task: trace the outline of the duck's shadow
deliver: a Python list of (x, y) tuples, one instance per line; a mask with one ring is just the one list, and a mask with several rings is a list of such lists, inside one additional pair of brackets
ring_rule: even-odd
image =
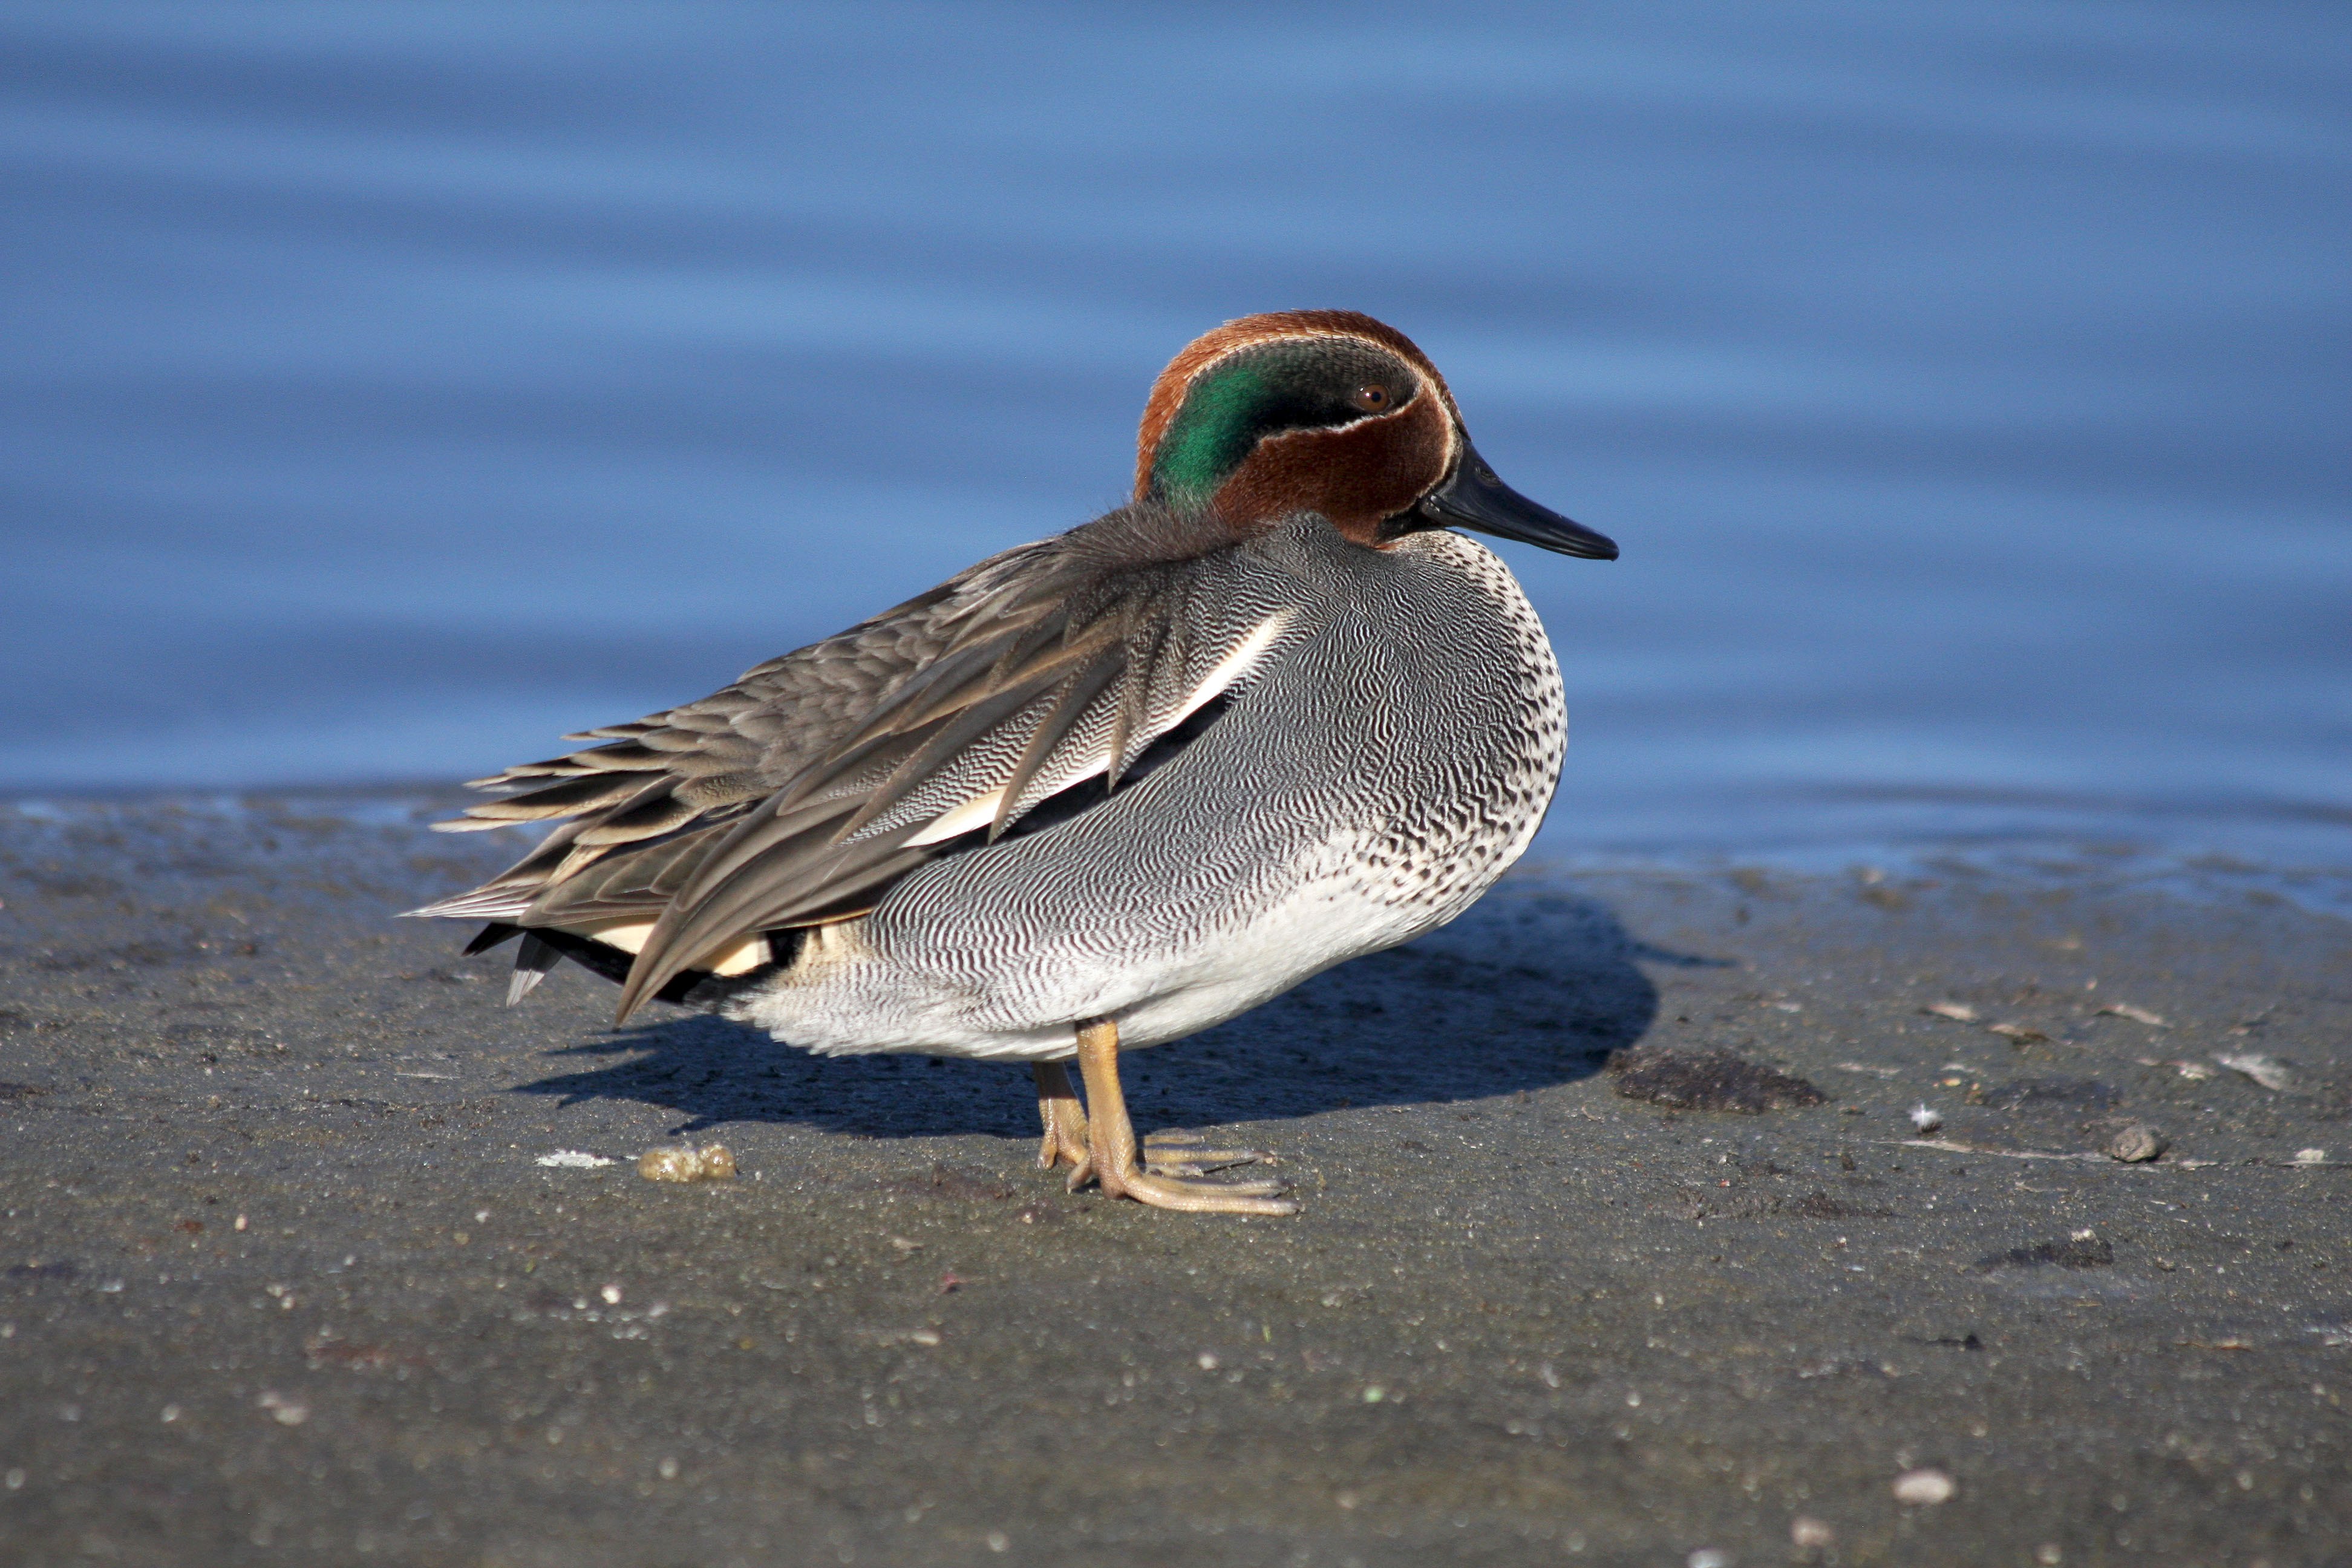
[[(1506, 887), (1454, 925), (1407, 946), (1339, 966), (1260, 1008), (1202, 1035), (1122, 1058), (1128, 1096), (1140, 1129), (1299, 1117), (1336, 1108), (1482, 1099), (1580, 1079), (1646, 1033), (1656, 1013), (1657, 991), (1634, 960), (1688, 967), (1724, 963), (1639, 945), (1603, 905), (1558, 893)], [(913, 1057), (815, 1058), (722, 1019), (696, 1016), (628, 1028), (558, 1054), (621, 1059), (523, 1086), (519, 1092), (646, 1102), (682, 1113), (681, 1134), (742, 1121), (793, 1122), (877, 1138), (977, 1133), (1034, 1135), (1037, 1126), (1029, 1074), (1003, 1064)]]

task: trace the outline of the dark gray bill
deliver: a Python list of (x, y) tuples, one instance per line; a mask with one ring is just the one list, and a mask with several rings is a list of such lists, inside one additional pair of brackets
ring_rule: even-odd
[(1443, 526), (1455, 526), (1537, 545), (1565, 555), (1612, 561), (1619, 556), (1618, 545), (1603, 535), (1582, 526), (1528, 499), (1505, 485), (1464, 437), (1459, 461), (1452, 477), (1420, 502), (1417, 510), (1429, 521)]

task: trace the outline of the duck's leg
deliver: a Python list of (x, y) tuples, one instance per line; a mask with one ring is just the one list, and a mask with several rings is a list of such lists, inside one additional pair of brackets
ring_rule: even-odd
[(1033, 1064), (1043, 1135), (1038, 1155), (1038, 1165), (1048, 1170), (1065, 1163), (1074, 1168), (1068, 1183), (1073, 1191), (1092, 1176), (1087, 1114), (1077, 1097), (1064, 1066), (1056, 1061)]
[(1101, 1018), (1079, 1026), (1076, 1032), (1079, 1062), (1090, 1109), (1087, 1121), (1091, 1172), (1107, 1195), (1130, 1197), (1150, 1205), (1187, 1211), (1289, 1215), (1298, 1211), (1296, 1201), (1275, 1195), (1283, 1191), (1283, 1183), (1269, 1181), (1223, 1183), (1148, 1173), (1138, 1160), (1137, 1143), (1126, 1108), (1118, 1068), (1118, 1030), (1115, 1021)]
[[(1043, 1135), (1038, 1153), (1039, 1167), (1049, 1170), (1064, 1164), (1071, 1167), (1068, 1188), (1076, 1192), (1094, 1179), (1086, 1112), (1062, 1063), (1033, 1063)], [(1273, 1159), (1270, 1155), (1249, 1149), (1212, 1147), (1202, 1134), (1166, 1129), (1146, 1135), (1141, 1157), (1148, 1174), (1197, 1176), (1213, 1170)]]

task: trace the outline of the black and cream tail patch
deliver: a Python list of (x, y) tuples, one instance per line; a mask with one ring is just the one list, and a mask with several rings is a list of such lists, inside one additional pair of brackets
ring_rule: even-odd
[(533, 932), (525, 932), (520, 946), (505, 1004), (511, 1007), (520, 1003), (563, 958), (560, 950)]

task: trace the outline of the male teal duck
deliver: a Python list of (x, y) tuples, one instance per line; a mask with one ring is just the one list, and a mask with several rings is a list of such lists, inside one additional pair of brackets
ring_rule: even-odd
[[(1404, 942), (1463, 913), (1529, 845), (1556, 787), (1566, 732), (1560, 678), (1540, 622), (1505, 564), (1457, 526), (1588, 558), (1614, 559), (1614, 543), (1507, 489), (1472, 447), (1444, 377), (1402, 333), (1354, 311), (1251, 315), (1184, 348), (1154, 384), (1142, 419), (1133, 502), (1060, 535), (1007, 551), (841, 634), (758, 666), (704, 700), (570, 738), (601, 743), (477, 782), (501, 795), (442, 828), (558, 823), (530, 855), (481, 887), (414, 913), (488, 921), (468, 952), (520, 937), (510, 1004), (564, 957), (621, 983), (620, 1019), (653, 998), (717, 1013), (819, 1054), (908, 1052), (1031, 1062), (1045, 1131), (1039, 1162), (1109, 1194), (1181, 1211), (1295, 1213), (1280, 1182), (1203, 1180), (1203, 1172), (1259, 1157), (1174, 1136), (1138, 1148), (1120, 1090), (1117, 1052), (1176, 1039), (1229, 1019), (1343, 960)], [(1063, 1064), (1076, 1059), (1087, 1092), (1081, 1107)]]

